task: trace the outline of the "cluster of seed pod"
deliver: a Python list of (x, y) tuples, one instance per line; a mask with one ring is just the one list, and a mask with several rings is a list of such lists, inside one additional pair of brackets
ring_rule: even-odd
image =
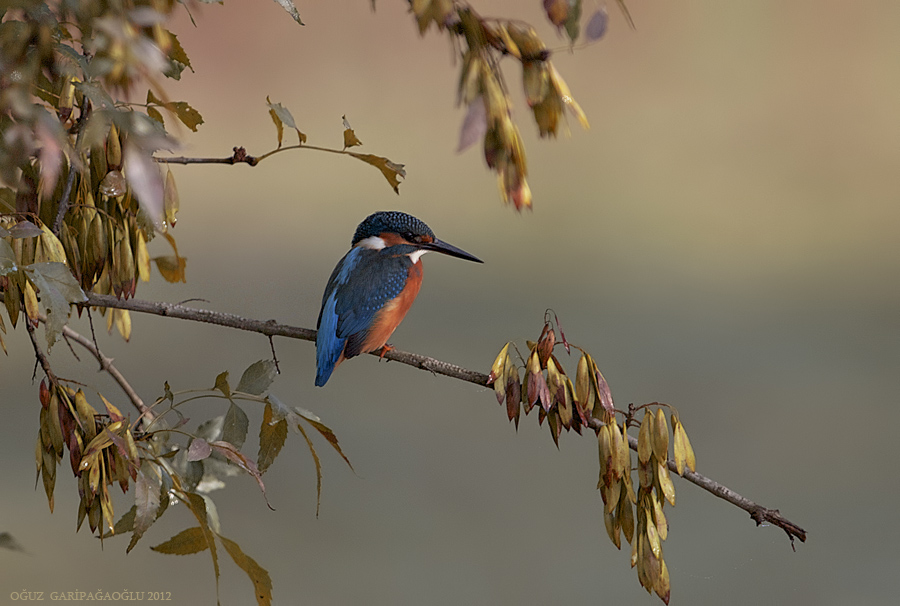
[(39, 430), (35, 451), (37, 470), (42, 478), (51, 511), (54, 507), (54, 494), (57, 466), (67, 447), (73, 474), (78, 478), (79, 497), (78, 528), (87, 519), (93, 533), (104, 523), (109, 530), (113, 527), (113, 506), (108, 486), (118, 481), (123, 493), (128, 491), (129, 479), (135, 480), (139, 463), (139, 456), (129, 423), (117, 408), (103, 398), (108, 415), (102, 417), (87, 400), (81, 388), (77, 391), (57, 383), (48, 383), (46, 379), (40, 383), (39, 396), (41, 404)]
[(637, 436), (637, 484), (633, 483), (631, 446), (627, 429), (635, 424), (631, 408), (618, 425), (610, 388), (590, 354), (582, 350), (573, 385), (553, 351), (557, 344), (571, 350), (560, 329), (561, 341), (556, 342), (556, 332), (547, 320), (537, 342), (528, 341), (529, 353), (522, 360), (525, 378), (520, 378), (519, 367), (510, 352), (510, 342), (504, 346), (495, 360), (489, 378), (499, 403), (506, 405), (508, 417), (517, 424), (523, 408), (526, 414), (538, 407), (540, 423), (546, 418), (553, 438), (556, 443), (563, 427), (581, 433), (581, 427), (588, 427), (597, 432), (600, 474), (597, 487), (602, 498), (604, 525), (613, 544), (620, 549), (622, 535), (631, 545), (631, 564), (636, 568), (641, 585), (668, 603), (670, 592), (669, 573), (663, 557), (661, 543), (668, 535), (668, 524), (662, 508), (666, 502), (675, 505), (675, 493), (668, 466), (669, 434), (664, 408), (670, 408), (674, 468), (682, 475), (686, 469), (695, 470), (695, 457), (686, 433), (676, 412), (669, 406), (657, 403), (641, 406), (645, 411)]
[(432, 22), (465, 42), (465, 47), (460, 49), (462, 60), (458, 91), (458, 102), (471, 108), (476, 102), (483, 105), (483, 136), (484, 157), (488, 167), (497, 173), (501, 197), (519, 210), (532, 206), (532, 195), (527, 180), (527, 163), (523, 144), (518, 128), (512, 118), (512, 105), (499, 64), (499, 58), (506, 56), (516, 59), (521, 63), (524, 93), (541, 136), (556, 135), (566, 107), (574, 114), (584, 128), (590, 127), (585, 114), (572, 97), (567, 85), (549, 60), (551, 53), (532, 27), (519, 21), (484, 19), (468, 5), (455, 6), (450, 0), (423, 0), (412, 2), (412, 10), (417, 19), (420, 31), (424, 33)]
[(524, 378), (520, 379), (519, 368), (510, 351), (511, 342), (505, 345), (495, 360), (490, 374), (489, 383), (493, 385), (498, 402), (506, 404), (508, 418), (517, 425), (523, 408), (526, 415), (537, 406), (541, 425), (546, 418), (553, 441), (557, 443), (562, 430), (573, 430), (580, 435), (582, 427), (590, 426), (592, 417), (599, 417), (612, 409), (612, 401), (607, 383), (589, 354), (582, 352), (574, 384), (553, 352), (556, 342), (556, 334), (550, 323), (546, 323), (537, 342), (527, 341), (529, 352), (524, 362)]

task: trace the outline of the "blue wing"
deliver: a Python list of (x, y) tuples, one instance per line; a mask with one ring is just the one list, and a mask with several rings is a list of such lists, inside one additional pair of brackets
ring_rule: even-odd
[(326, 287), (317, 324), (317, 367), (316, 386), (323, 386), (329, 379), (342, 353), (346, 359), (358, 355), (378, 311), (388, 302), (397, 297), (404, 288), (412, 262), (407, 255), (404, 246), (395, 246), (388, 249), (377, 250), (360, 247), (353, 248), (344, 256), (335, 268)]

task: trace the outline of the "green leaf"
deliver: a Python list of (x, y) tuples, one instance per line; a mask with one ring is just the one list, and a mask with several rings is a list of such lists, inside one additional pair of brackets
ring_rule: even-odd
[(237, 566), (241, 568), (247, 575), (250, 579), (254, 586), (255, 595), (259, 606), (267, 606), (271, 604), (272, 598), (272, 581), (267, 571), (262, 567), (252, 558), (246, 555), (241, 549), (238, 544), (226, 538), (219, 534), (218, 537), (222, 544)]
[(146, 111), (147, 111), (147, 115), (151, 118), (164, 125), (164, 119), (160, 112), (156, 108), (152, 107), (148, 107)]
[(0, 277), (17, 270), (15, 255), (9, 243), (5, 239), (0, 239)]
[(132, 550), (148, 528), (156, 521), (160, 503), (160, 491), (161, 481), (155, 470), (149, 464), (145, 464), (138, 476), (135, 485), (135, 514), (132, 538), (127, 548), (126, 554)]
[(36, 263), (24, 268), (30, 281), (40, 292), (40, 303), (46, 318), (46, 332), (48, 347), (53, 345), (68, 319), (70, 310), (69, 303), (80, 303), (88, 300), (84, 293), (65, 264), (56, 262)]
[(99, 110), (115, 110), (115, 103), (105, 88), (88, 82), (75, 82), (73, 86), (90, 100), (93, 106), (95, 112)]
[(274, 1), (285, 9), (288, 13), (297, 23), (301, 25), (305, 25), (302, 21), (298, 11), (292, 0), (276, 0)]
[(267, 403), (264, 410), (264, 414), (259, 433), (258, 467), (260, 474), (264, 473), (274, 461), (285, 443), (288, 429), (287, 421), (283, 418), (275, 421), (272, 403)]
[(277, 371), (273, 360), (265, 359), (253, 363), (246, 369), (242, 375), (238, 385), (236, 391), (254, 395), (262, 395), (269, 387), (274, 380)]
[(248, 432), (249, 422), (247, 415), (239, 406), (232, 402), (225, 416), (222, 434), (222, 439), (239, 449), (245, 441)]
[(582, 0), (576, 0), (570, 9), (567, 21), (566, 20), (565, 27), (566, 31), (572, 43), (576, 41), (580, 33), (580, 20), (582, 12)]
[(201, 552), (207, 549), (209, 546), (204, 530), (199, 526), (186, 529), (180, 532), (167, 541), (156, 546), (152, 546), (151, 549), (160, 553), (179, 555), (187, 555)]

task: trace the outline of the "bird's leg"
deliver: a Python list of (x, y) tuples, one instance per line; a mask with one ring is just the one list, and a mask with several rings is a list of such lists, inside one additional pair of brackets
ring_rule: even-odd
[(394, 350), (395, 348), (390, 344), (386, 343), (378, 350), (379, 354), (379, 359), (384, 359), (384, 357), (388, 352)]

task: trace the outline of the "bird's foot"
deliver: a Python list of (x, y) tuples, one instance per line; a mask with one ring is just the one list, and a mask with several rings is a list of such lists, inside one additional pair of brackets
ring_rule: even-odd
[(379, 359), (384, 359), (384, 356), (389, 352), (395, 349), (392, 345), (388, 344), (384, 344), (380, 349), (379, 352)]

